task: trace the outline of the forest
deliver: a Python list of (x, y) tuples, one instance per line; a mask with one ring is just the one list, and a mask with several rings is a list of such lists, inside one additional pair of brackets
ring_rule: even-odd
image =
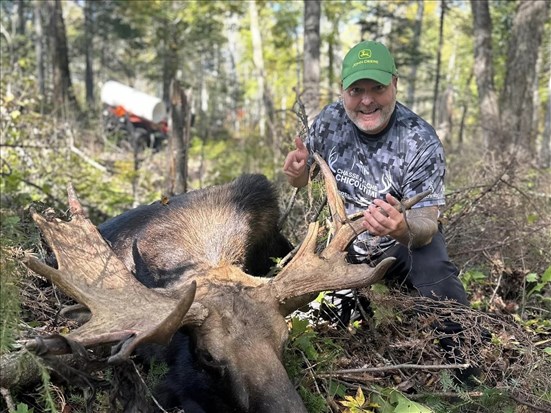
[[(379, 282), (356, 292), (369, 301), (369, 315), (344, 327), (323, 319), (314, 310), (285, 317), (289, 332), (283, 355), (284, 367), (308, 412), (384, 413), (467, 412), (551, 412), (551, 86), (551, 2), (547, 0), (172, 0), (5, 0), (0, 3), (0, 368), (1, 412), (51, 412), (174, 411), (155, 404), (150, 392), (167, 371), (162, 363), (145, 370), (131, 359), (124, 369), (108, 364), (99, 350), (55, 356), (32, 350), (27, 343), (36, 336), (65, 336), (81, 324), (64, 316), (61, 309), (76, 302), (56, 285), (24, 265), (29, 255), (47, 264), (50, 252), (31, 216), (32, 210), (67, 220), (74, 206), (67, 201), (70, 184), (94, 227), (138, 205), (169, 202), (174, 195), (225, 185), (246, 173), (264, 174), (278, 191), (282, 233), (296, 247), (306, 238), (312, 221), (321, 225), (317, 248), (327, 247), (331, 232), (330, 213), (324, 201), (330, 197), (319, 176), (299, 191), (289, 185), (282, 169), (285, 157), (323, 107), (341, 97), (341, 63), (347, 51), (361, 40), (379, 40), (392, 51), (398, 71), (398, 100), (433, 125), (446, 150), (446, 203), (439, 216), (452, 261), (457, 265), (472, 307), (440, 307)], [(459, 386), (437, 341), (443, 337), (431, 325), (449, 317), (468, 327), (462, 361), (482, 372), (472, 387)], [(107, 86), (116, 83), (150, 98), (164, 109), (158, 119), (107, 101)], [(139, 392), (152, 407), (129, 408), (125, 403)], [(322, 291), (315, 301), (322, 304), (327, 296)], [(123, 88), (110, 95), (121, 100)], [(135, 388), (121, 382), (126, 374)]]

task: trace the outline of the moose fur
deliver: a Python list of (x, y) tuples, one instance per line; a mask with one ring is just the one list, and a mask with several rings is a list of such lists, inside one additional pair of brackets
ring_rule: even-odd
[[(130, 210), (97, 227), (105, 239), (109, 241), (114, 252), (141, 283), (150, 288), (173, 288), (193, 277), (201, 277), (207, 269), (228, 265), (237, 266), (250, 275), (264, 276), (274, 263), (272, 258), (285, 256), (293, 247), (278, 230), (279, 211), (277, 194), (272, 184), (263, 175), (244, 175), (229, 184), (183, 194), (170, 199), (168, 203), (157, 202)], [(243, 384), (230, 359), (240, 358), (238, 354), (242, 338), (251, 335), (274, 334), (274, 320), (266, 321), (262, 303), (233, 299), (243, 295), (238, 286), (230, 285), (212, 292), (224, 314), (211, 315), (202, 329), (189, 329), (177, 332), (168, 347), (148, 346), (139, 350), (139, 354), (149, 360), (166, 362), (169, 372), (154, 392), (164, 408), (183, 408), (187, 412), (225, 412), (258, 411), (259, 406), (264, 406), (262, 411), (277, 411), (277, 407), (266, 406), (264, 401), (254, 401), (263, 393), (270, 394), (259, 387), (254, 393), (247, 390), (255, 386)], [(227, 336), (232, 334), (220, 329), (232, 328), (233, 320), (252, 323), (249, 328), (237, 331), (238, 337), (229, 340)], [(256, 349), (257, 354), (243, 354), (243, 360), (238, 360), (240, 370), (251, 370), (246, 358), (262, 364), (261, 352)], [(286, 335), (286, 326), (276, 321), (278, 335), (276, 349), (265, 350), (279, 352)], [(213, 345), (207, 343), (217, 340), (224, 343), (226, 353), (214, 354)], [(259, 376), (258, 372), (251, 371), (250, 375)], [(277, 375), (285, 375), (285, 371), (278, 371)]]

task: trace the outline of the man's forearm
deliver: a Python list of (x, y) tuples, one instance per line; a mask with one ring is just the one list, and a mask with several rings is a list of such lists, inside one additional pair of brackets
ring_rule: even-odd
[(406, 213), (407, 225), (404, 231), (393, 237), (399, 242), (404, 245), (409, 246), (412, 248), (418, 248), (428, 244), (431, 242), (434, 235), (438, 230), (438, 224), (437, 219), (438, 215), (438, 211), (437, 207), (425, 207), (408, 210)]

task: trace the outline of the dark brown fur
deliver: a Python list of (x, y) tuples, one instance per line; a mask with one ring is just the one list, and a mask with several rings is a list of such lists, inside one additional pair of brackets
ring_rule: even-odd
[[(180, 282), (208, 274), (208, 270), (229, 265), (238, 266), (251, 275), (265, 275), (273, 264), (271, 257), (282, 257), (290, 251), (291, 245), (278, 231), (279, 210), (276, 191), (267, 179), (260, 175), (244, 175), (231, 183), (185, 194), (172, 198), (167, 204), (159, 202), (131, 210), (102, 224), (98, 229), (111, 244), (114, 251), (142, 283), (149, 287), (177, 287)], [(152, 346), (138, 351), (148, 360), (154, 358), (166, 362), (169, 368), (168, 373), (156, 390), (156, 396), (165, 409), (182, 408), (188, 413), (223, 412), (298, 412), (304, 408), (281, 363), (283, 347), (287, 337), (287, 326), (275, 302), (264, 302), (238, 283), (219, 284), (208, 287), (210, 279), (202, 278), (201, 287), (210, 292), (200, 300), (208, 309), (208, 317), (201, 326), (177, 332), (168, 347)]]

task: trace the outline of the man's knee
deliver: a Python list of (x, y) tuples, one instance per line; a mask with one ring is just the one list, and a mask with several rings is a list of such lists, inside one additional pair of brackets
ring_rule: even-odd
[(432, 283), (428, 283), (421, 285), (414, 285), (415, 288), (419, 293), (422, 296), (439, 300), (453, 300), (468, 306), (469, 302), (465, 289), (456, 274), (452, 274), (445, 278)]
[(439, 232), (434, 237), (431, 243), (423, 247), (413, 250), (408, 250), (404, 247), (394, 250), (394, 255), (397, 259), (395, 268), (404, 276), (407, 283), (409, 285), (418, 291), (420, 295), (439, 300), (454, 300), (462, 304), (469, 305), (466, 293), (463, 286), (458, 277), (459, 272), (456, 266), (450, 261), (444, 239), (443, 235)]

